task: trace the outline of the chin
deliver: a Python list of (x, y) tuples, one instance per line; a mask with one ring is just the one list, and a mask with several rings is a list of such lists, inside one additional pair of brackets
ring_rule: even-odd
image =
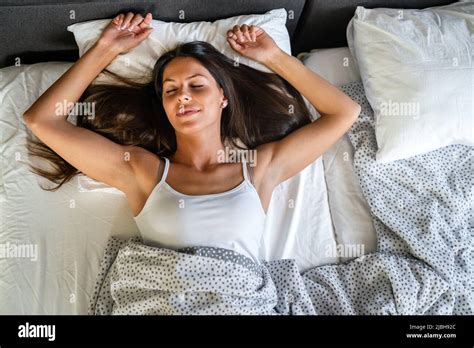
[(202, 123), (203, 122), (193, 122), (187, 121), (185, 122), (179, 122), (179, 123), (176, 128), (175, 126), (175, 131), (184, 134), (193, 134), (197, 133), (206, 128), (207, 125)]
[(214, 123), (220, 121), (211, 122), (202, 118), (191, 119), (179, 119), (179, 118), (175, 120), (174, 129), (178, 132), (184, 134), (194, 134), (199, 132), (207, 128), (212, 127)]

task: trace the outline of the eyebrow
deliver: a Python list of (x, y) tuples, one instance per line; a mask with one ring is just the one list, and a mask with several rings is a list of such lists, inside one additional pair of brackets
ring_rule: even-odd
[[(190, 76), (185, 79), (186, 80), (188, 80), (192, 78), (197, 76), (201, 76), (207, 78), (206, 76), (198, 73), (199, 74), (195, 74)], [(176, 81), (170, 78), (168, 78), (164, 80), (163, 83), (164, 85), (164, 83), (169, 81), (173, 82)]]

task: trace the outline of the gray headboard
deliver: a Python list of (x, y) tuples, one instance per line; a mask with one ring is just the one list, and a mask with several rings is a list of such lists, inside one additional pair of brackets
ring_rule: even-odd
[(366, 8), (377, 8), (381, 7), (392, 8), (420, 9), (429, 7), (446, 5), (455, 2), (454, 0), (367, 0), (363, 1), (359, 0), (307, 0), (296, 31), (292, 39), (292, 47), (293, 53), (305, 52), (315, 48), (327, 48), (347, 46), (346, 33), (346, 29), (349, 22), (352, 17), (357, 6), (362, 6)]
[(101, 18), (111, 18), (120, 13), (131, 11), (144, 13), (151, 12), (155, 18), (165, 21), (184, 22), (200, 21), (204, 20), (209, 21), (238, 15), (263, 13), (275, 8), (285, 8), (290, 15), (286, 25), (291, 37), (293, 54), (316, 48), (322, 48), (346, 46), (345, 29), (357, 5), (368, 7), (422, 8), (448, 4), (453, 0), (379, 0), (369, 1), (347, 0), (190, 0), (90, 0), (86, 1), (72, 0), (0, 0), (0, 68), (15, 64), (18, 57), (23, 65), (46, 61), (75, 61), (78, 57), (78, 50), (72, 34), (66, 30), (67, 26), (74, 23)]

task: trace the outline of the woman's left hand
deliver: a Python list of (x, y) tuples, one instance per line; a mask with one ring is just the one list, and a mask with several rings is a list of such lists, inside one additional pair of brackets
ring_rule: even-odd
[(266, 65), (276, 57), (281, 51), (281, 50), (272, 38), (260, 27), (253, 25), (242, 24), (244, 25), (235, 25), (232, 29), (227, 31), (227, 39), (231, 47), (240, 54), (246, 57)]

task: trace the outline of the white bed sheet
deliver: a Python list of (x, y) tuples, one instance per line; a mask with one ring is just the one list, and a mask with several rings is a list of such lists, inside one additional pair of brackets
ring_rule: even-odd
[[(336, 241), (340, 251), (345, 250), (344, 254), (339, 254), (341, 263), (353, 258), (352, 251), (361, 252), (365, 254), (375, 251), (377, 239), (369, 207), (362, 193), (359, 182), (354, 172), (353, 163), (354, 151), (347, 134), (342, 137), (327, 151), (323, 155), (323, 161), (331, 214), (335, 232)], [(327, 49), (315, 49), (309, 52), (301, 53), (298, 57), (307, 67), (338, 87), (352, 82), (361, 81), (359, 69), (352, 56), (348, 47)], [(312, 112), (317, 114), (311, 105)]]
[[(58, 77), (68, 69), (70, 63), (55, 62), (18, 67), (11, 67), (0, 70), (0, 158), (1, 162), (0, 181), (0, 245), (13, 244), (18, 246), (37, 245), (38, 256), (36, 260), (14, 257), (0, 258), (0, 314), (85, 314), (105, 245), (111, 235), (125, 237), (137, 235), (138, 231), (123, 193), (84, 176), (78, 176), (56, 192), (48, 192), (41, 189), (38, 184), (48, 185), (47, 181), (30, 173), (27, 164), (29, 160), (40, 162), (28, 158), (25, 146), (26, 127), (21, 123), (21, 115)], [(366, 240), (353, 231), (349, 222), (354, 218), (362, 221), (364, 214), (354, 209), (349, 209), (347, 235), (343, 229), (339, 229), (336, 236), (330, 211), (339, 217), (351, 204), (344, 201), (347, 197), (326, 189), (326, 183), (342, 183), (348, 177), (340, 175), (341, 169), (338, 153), (341, 146), (336, 144), (323, 159), (326, 164), (329, 160), (333, 165), (324, 167), (321, 157), (298, 175), (279, 185), (275, 190), (270, 204), (260, 257), (268, 260), (282, 258), (295, 258), (302, 271), (313, 266), (339, 262), (340, 258), (327, 251), (336, 249), (336, 240), (343, 241)], [(350, 183), (341, 187), (352, 187)]]

